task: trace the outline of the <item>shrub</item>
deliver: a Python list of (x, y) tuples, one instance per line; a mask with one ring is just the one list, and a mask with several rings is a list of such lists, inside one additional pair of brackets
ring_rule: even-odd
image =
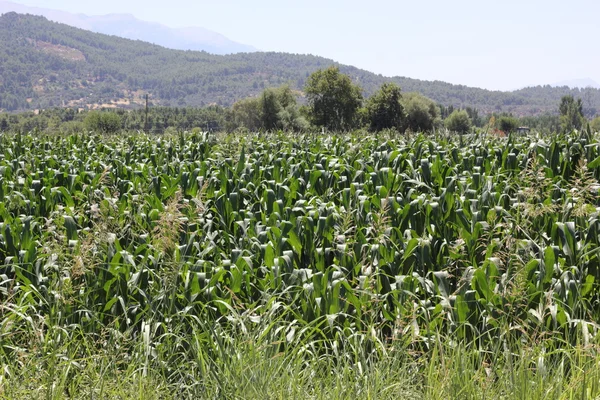
[(121, 119), (119, 115), (112, 112), (107, 112), (93, 111), (89, 112), (84, 121), (84, 124), (87, 130), (105, 134), (116, 133), (121, 130)]
[(457, 110), (448, 116), (445, 122), (446, 128), (451, 131), (463, 134), (467, 133), (471, 128), (472, 124), (467, 112), (464, 110)]

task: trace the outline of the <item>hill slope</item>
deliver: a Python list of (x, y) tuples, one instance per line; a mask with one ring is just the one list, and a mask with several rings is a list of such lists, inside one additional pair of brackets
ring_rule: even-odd
[[(13, 110), (58, 106), (89, 107), (98, 105), (129, 106), (140, 103), (143, 93), (150, 93), (155, 104), (201, 106), (215, 103), (227, 106), (242, 98), (258, 94), (265, 87), (288, 84), (301, 90), (309, 74), (320, 68), (338, 64), (331, 60), (317, 56), (280, 53), (245, 53), (229, 55), (215, 55), (203, 52), (173, 50), (147, 43), (94, 33), (62, 24), (51, 22), (43, 17), (10, 13), (0, 16), (0, 109)], [(339, 65), (340, 69), (362, 87), (366, 96), (372, 93), (385, 81), (396, 81), (404, 91), (418, 91), (444, 105), (475, 107), (482, 112), (507, 111), (520, 115), (556, 112), (561, 96), (568, 94), (583, 98), (588, 115), (596, 114), (600, 107), (600, 89), (572, 89), (565, 87), (540, 86), (511, 92), (492, 91), (436, 81), (432, 82), (400, 77), (388, 78), (349, 66)]]
[(44, 16), (50, 20), (95, 32), (122, 37), (135, 40), (140, 40), (175, 49), (205, 51), (215, 54), (226, 54), (256, 51), (254, 47), (235, 42), (218, 33), (199, 27), (195, 27), (175, 29), (157, 23), (140, 20), (129, 14), (113, 14), (97, 16), (90, 16), (82, 14), (75, 14), (62, 11), (28, 6), (7, 1), (0, 0), (0, 14), (11, 12)]

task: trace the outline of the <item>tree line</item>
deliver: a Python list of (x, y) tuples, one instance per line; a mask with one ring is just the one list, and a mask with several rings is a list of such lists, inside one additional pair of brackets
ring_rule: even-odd
[(462, 109), (441, 106), (425, 96), (413, 92), (403, 93), (398, 85), (392, 82), (385, 83), (370, 97), (364, 99), (362, 88), (347, 75), (340, 72), (338, 67), (333, 66), (313, 72), (307, 79), (302, 93), (286, 85), (276, 88), (265, 88), (260, 95), (239, 100), (230, 107), (214, 105), (202, 108), (180, 107), (151, 107), (147, 116), (144, 109), (129, 110), (110, 109), (78, 112), (69, 108), (58, 108), (42, 111), (38, 113), (0, 114), (0, 131), (22, 131), (72, 132), (91, 131), (110, 133), (121, 131), (145, 130), (155, 133), (173, 132), (196, 129), (208, 131), (296, 131), (325, 130), (335, 132), (365, 129), (372, 131), (391, 130), (400, 133), (408, 131), (417, 132), (429, 132), (442, 129), (465, 134), (476, 128), (504, 132), (513, 132), (521, 125), (547, 132), (556, 132), (562, 130), (582, 129), (589, 123), (592, 130), (600, 131), (600, 118), (589, 121), (585, 118), (582, 100), (563, 95), (557, 114), (519, 119), (509, 114), (480, 115), (477, 109), (469, 107)]

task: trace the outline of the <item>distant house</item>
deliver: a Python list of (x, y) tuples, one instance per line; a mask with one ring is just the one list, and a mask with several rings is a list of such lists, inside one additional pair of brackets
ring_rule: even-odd
[(517, 129), (517, 133), (522, 134), (526, 134), (530, 132), (530, 128), (528, 127), (518, 127)]

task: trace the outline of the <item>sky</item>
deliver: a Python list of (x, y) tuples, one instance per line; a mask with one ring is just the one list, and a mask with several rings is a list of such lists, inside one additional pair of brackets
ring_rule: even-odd
[(100, 15), (112, 13), (129, 13), (142, 20), (158, 22), (173, 28), (199, 26), (218, 32), (235, 41), (251, 45), (261, 50), (318, 55), (387, 76), (403, 76), (426, 80), (437, 80), (495, 90), (512, 90), (527, 86), (550, 84), (573, 79), (590, 78), (600, 83), (600, 54), (598, 50), (600, 33), (600, 0), (410, 0), (304, 0), (300, 1), (270, 0), (104, 0), (98, 1), (76, 0), (11, 0), (21, 4), (90, 15)]

